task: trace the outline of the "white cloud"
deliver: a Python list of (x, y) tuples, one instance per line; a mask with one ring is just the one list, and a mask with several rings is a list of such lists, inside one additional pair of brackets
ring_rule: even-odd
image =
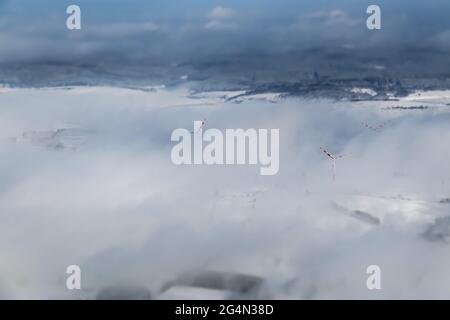
[(135, 23), (120, 23), (94, 26), (89, 32), (89, 36), (94, 36), (105, 38), (113, 37), (114, 38), (118, 37), (133, 36), (138, 35), (144, 33), (150, 33), (160, 31), (164, 31), (164, 28), (158, 24), (152, 21), (145, 21), (147, 22)]
[(228, 23), (222, 22), (218, 20), (212, 20), (205, 24), (205, 28), (211, 30), (234, 30), (238, 28), (237, 24), (233, 23)]
[(323, 23), (329, 25), (342, 24), (350, 26), (354, 26), (364, 20), (357, 18), (353, 18), (346, 12), (342, 10), (338, 9), (334, 9), (329, 11), (319, 11), (313, 12), (304, 16), (303, 19), (309, 20), (313, 20), (317, 21), (319, 20)]
[(232, 9), (223, 7), (222, 6), (218, 6), (211, 10), (208, 14), (208, 18), (211, 20), (220, 20), (220, 21), (229, 19), (233, 17), (234, 16), (234, 12)]
[(220, 6), (216, 7), (208, 13), (208, 17), (209, 21), (205, 24), (205, 28), (211, 30), (232, 30), (237, 28), (237, 24), (231, 21), (235, 14), (234, 14), (234, 10)]

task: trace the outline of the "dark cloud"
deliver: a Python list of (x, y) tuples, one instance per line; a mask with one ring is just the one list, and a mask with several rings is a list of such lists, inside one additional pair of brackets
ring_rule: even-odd
[[(33, 2), (22, 0), (8, 6), (11, 13), (4, 15), (1, 23), (0, 40), (0, 76), (6, 81), (14, 81), (10, 74), (16, 74), (16, 79), (46, 77), (53, 81), (54, 65), (64, 65), (60, 73), (79, 68), (81, 82), (86, 75), (86, 70), (90, 68), (90, 80), (107, 79), (109, 74), (140, 77), (152, 74), (158, 76), (162, 69), (167, 78), (176, 79), (181, 74), (188, 72), (198, 79), (221, 75), (229, 79), (250, 78), (264, 66), (272, 80), (288, 80), (292, 75), (285, 70), (313, 70), (333, 77), (347, 64), (349, 71), (365, 69), (366, 74), (372, 72), (365, 66), (383, 63), (392, 74), (403, 74), (415, 77), (438, 73), (449, 73), (447, 35), (450, 29), (450, 22), (445, 12), (449, 12), (450, 4), (445, 1), (379, 1), (382, 8), (382, 30), (370, 31), (365, 27), (366, 5), (358, 1), (324, 2), (284, 0), (278, 3), (247, 1), (241, 2), (231, 1), (224, 5), (202, 1), (194, 1), (177, 5), (170, 1), (149, 4), (143, 1), (131, 1), (125, 8), (122, 2), (81, 2), (84, 29), (71, 32), (65, 29), (65, 3), (55, 4), (51, 1)], [(41, 71), (50, 65), (48, 74), (33, 74)], [(29, 74), (23, 74), (26, 65)]]

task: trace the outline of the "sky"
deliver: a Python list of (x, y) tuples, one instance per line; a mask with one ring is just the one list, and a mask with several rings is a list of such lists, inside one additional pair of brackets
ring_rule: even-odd
[[(302, 63), (312, 65), (319, 71), (324, 70), (323, 64), (346, 63), (352, 64), (383, 61), (398, 72), (416, 76), (446, 72), (432, 63), (432, 60), (447, 66), (450, 35), (450, 23), (446, 12), (450, 12), (450, 3), (444, 0), (420, 1), (377, 1), (382, 10), (382, 30), (370, 32), (365, 26), (367, 6), (373, 2), (352, 0), (334, 1), (265, 1), (182, 1), (118, 1), (78, 1), (82, 14), (82, 30), (70, 31), (66, 29), (66, 7), (76, 2), (43, 0), (36, 1), (24, 0), (9, 1), (3, 0), (0, 4), (0, 71), (6, 82), (18, 77), (22, 79), (38, 78), (45, 75), (44, 67), (59, 65), (58, 71), (49, 72), (58, 74), (69, 73), (66, 68), (75, 67), (79, 77), (88, 72), (95, 74), (119, 73), (128, 77), (162, 77), (173, 72), (177, 77), (188, 69), (194, 70), (199, 73), (198, 77), (208, 77), (212, 74), (231, 74), (237, 70), (242, 74), (248, 75), (264, 66), (281, 74), (287, 72), (279, 65), (280, 61), (286, 61), (287, 69), (306, 68)], [(319, 50), (318, 58), (310, 60), (311, 50)], [(34, 66), (24, 75), (23, 66)], [(410, 61), (408, 65), (398, 67), (406, 61)]]

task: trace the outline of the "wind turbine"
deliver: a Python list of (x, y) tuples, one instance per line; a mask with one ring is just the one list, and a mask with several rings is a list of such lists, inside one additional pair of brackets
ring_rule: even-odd
[(376, 126), (373, 126), (365, 122), (361, 122), (361, 125), (368, 129), (375, 131), (378, 131), (385, 127), (391, 121), (386, 121)]
[(343, 155), (335, 155), (325, 149), (321, 147), (320, 146), (320, 150), (326, 155), (328, 159), (330, 159), (332, 166), (332, 178), (334, 183), (335, 181), (336, 176), (335, 169), (335, 164), (336, 160), (346, 157)]
[(206, 123), (206, 118), (204, 118), (201, 122), (201, 124), (199, 128), (195, 131), (195, 130), (190, 133), (192, 134), (197, 133), (205, 127)]

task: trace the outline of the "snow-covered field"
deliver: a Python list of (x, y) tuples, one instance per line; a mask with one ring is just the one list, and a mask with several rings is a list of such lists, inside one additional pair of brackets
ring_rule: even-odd
[[(157, 298), (163, 285), (187, 272), (205, 270), (253, 275), (264, 279), (263, 296), (273, 298), (306, 299), (349, 298), (361, 299), (398, 298), (450, 298), (450, 243), (450, 226), (445, 217), (450, 215), (450, 92), (421, 92), (396, 101), (344, 102), (282, 97), (272, 94), (226, 101), (240, 92), (192, 93), (187, 88), (169, 89), (162, 87), (139, 90), (102, 87), (75, 87), (39, 89), (0, 88), (0, 298), (93, 298), (101, 288), (119, 283), (136, 284), (147, 288)], [(208, 128), (280, 128), (280, 172), (274, 176), (260, 176), (258, 166), (174, 166), (170, 160), (172, 130), (179, 128), (192, 129), (193, 121), (205, 119)], [(66, 267), (75, 264), (82, 268), (82, 291), (68, 291), (65, 285)], [(366, 267), (376, 264), (382, 269), (382, 290), (367, 290)], [(336, 160), (336, 179), (333, 183), (331, 163), (321, 151), (321, 147), (346, 157)]]

